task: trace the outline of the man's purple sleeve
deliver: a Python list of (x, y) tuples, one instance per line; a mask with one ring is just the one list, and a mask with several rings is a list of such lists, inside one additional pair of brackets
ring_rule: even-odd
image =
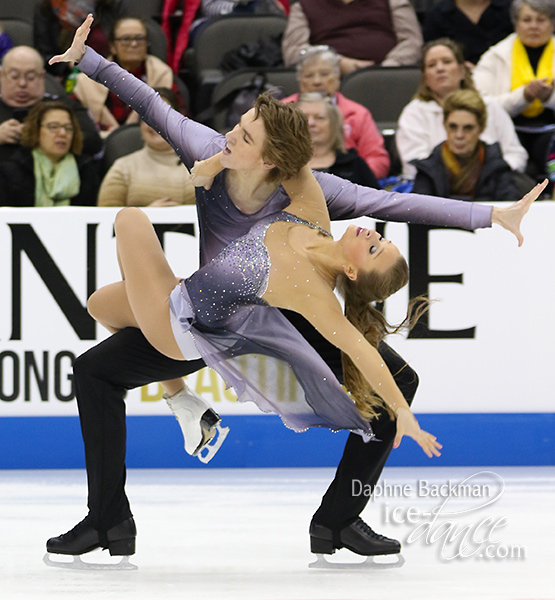
[(211, 129), (188, 118), (173, 109), (149, 86), (123, 69), (116, 63), (110, 62), (88, 47), (84, 56), (77, 66), (85, 74), (93, 80), (105, 86), (138, 113), (145, 122), (156, 130), (170, 144), (187, 167), (191, 168), (195, 160), (201, 160), (209, 157), (222, 150), (225, 145), (225, 138)]
[(423, 195), (391, 192), (374, 189), (354, 184), (330, 174), (314, 172), (316, 177), (323, 190), (330, 214), (331, 220), (341, 220), (364, 216), (369, 216), (383, 220), (461, 228), (471, 230), (491, 226), (491, 206), (476, 203)]
[[(389, 192), (360, 186), (326, 173), (315, 173), (324, 193), (332, 220), (350, 219), (360, 216), (370, 216), (384, 220), (457, 227), (471, 230), (491, 226), (491, 206), (422, 195)], [(185, 117), (170, 107), (152, 88), (123, 69), (115, 63), (108, 61), (88, 47), (77, 68), (89, 77), (108, 88), (136, 111), (143, 119), (167, 140), (187, 167), (191, 168), (195, 160), (201, 160), (217, 153), (225, 146), (225, 138), (211, 129)]]

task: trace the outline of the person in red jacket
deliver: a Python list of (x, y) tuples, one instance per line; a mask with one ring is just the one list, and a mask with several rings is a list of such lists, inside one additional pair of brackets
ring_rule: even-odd
[[(332, 98), (342, 113), (344, 122), (345, 148), (355, 148), (357, 152), (366, 162), (378, 179), (388, 176), (390, 165), (390, 159), (382, 137), (370, 112), (364, 106), (347, 98), (339, 92), (340, 78), (339, 55), (331, 48), (327, 46), (317, 46), (310, 48), (305, 52), (297, 66), (300, 93), (319, 92)], [(298, 93), (285, 98), (283, 102), (297, 101), (299, 97)]]

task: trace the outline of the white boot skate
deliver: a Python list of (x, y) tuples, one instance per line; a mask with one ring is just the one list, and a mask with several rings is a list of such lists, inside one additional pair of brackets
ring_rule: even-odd
[[(184, 437), (184, 446), (187, 453), (193, 456), (197, 456), (201, 462), (208, 463), (216, 453), (225, 439), (229, 431), (228, 427), (222, 428), (220, 424), (221, 418), (204, 400), (186, 386), (181, 391), (171, 397), (165, 394), (163, 396), (179, 423)], [(214, 439), (213, 444), (209, 443)]]

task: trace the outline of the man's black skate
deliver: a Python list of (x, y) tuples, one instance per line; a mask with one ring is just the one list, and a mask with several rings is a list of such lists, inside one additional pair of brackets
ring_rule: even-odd
[[(316, 568), (366, 568), (370, 567), (377, 568), (389, 568), (402, 566), (404, 560), (402, 556), (395, 562), (375, 563), (372, 557), (396, 554), (400, 554), (401, 546), (398, 541), (376, 533), (359, 517), (350, 525), (334, 534), (331, 529), (318, 524), (312, 521), (309, 532), (310, 536), (311, 552), (317, 554), (318, 560), (308, 566)], [(324, 555), (332, 555), (336, 550), (345, 548), (359, 555), (368, 557), (366, 561), (359, 563), (331, 563), (325, 559)]]
[[(46, 545), (48, 551), (43, 560), (47, 565), (68, 568), (111, 569), (134, 569), (138, 568), (130, 563), (128, 557), (135, 553), (136, 527), (132, 516), (107, 531), (107, 546), (103, 547), (100, 540), (99, 532), (91, 526), (86, 518), (65, 534), (49, 539)], [(110, 556), (122, 556), (121, 562), (116, 564), (86, 563), (79, 559), (81, 555), (102, 547), (108, 549)], [(51, 560), (50, 554), (74, 556), (73, 562), (61, 562)]]

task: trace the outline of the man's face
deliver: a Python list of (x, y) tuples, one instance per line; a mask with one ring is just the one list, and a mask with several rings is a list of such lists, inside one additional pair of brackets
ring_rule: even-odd
[(265, 164), (262, 155), (266, 134), (262, 118), (255, 119), (255, 110), (253, 107), (243, 115), (238, 125), (231, 131), (226, 134), (227, 143), (222, 155), (221, 162), (225, 168), (236, 170), (251, 171), (257, 169), (264, 169)]
[(14, 50), (5, 57), (0, 69), (0, 94), (3, 100), (8, 106), (20, 108), (31, 107), (44, 97), (45, 92), (44, 81), (44, 70), (37, 55), (29, 49), (21, 47)]

